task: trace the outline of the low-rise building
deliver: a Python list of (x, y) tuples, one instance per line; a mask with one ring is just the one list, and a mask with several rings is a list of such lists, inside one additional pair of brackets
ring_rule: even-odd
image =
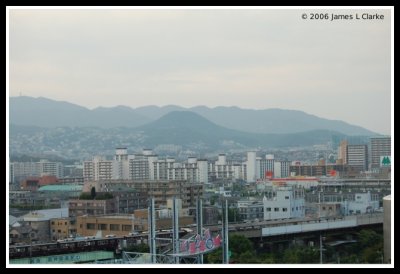
[(40, 177), (29, 177), (22, 181), (21, 185), (21, 189), (24, 190), (36, 191), (39, 187), (58, 183), (58, 181), (57, 177), (53, 176), (44, 176)]
[(50, 220), (50, 231), (51, 239), (52, 241), (56, 241), (60, 239), (65, 239), (69, 237), (74, 237), (76, 233), (76, 227), (75, 222), (72, 218), (66, 217), (64, 218), (54, 218)]
[[(133, 232), (139, 232), (148, 231), (148, 212), (147, 208), (142, 210), (136, 210), (134, 214), (118, 214), (99, 216), (77, 216), (77, 233), (82, 236), (98, 236), (105, 237), (106, 235), (125, 236)], [(172, 219), (169, 214), (162, 214), (165, 212), (157, 210), (156, 213), (156, 230), (167, 229), (172, 229)], [(179, 216), (179, 225), (182, 226), (193, 224), (194, 220), (193, 216)]]
[(251, 220), (258, 219), (260, 220), (264, 218), (264, 208), (263, 201), (261, 200), (241, 200), (237, 202), (237, 206), (239, 217), (242, 220)]
[(90, 192), (92, 187), (95, 187), (96, 192), (110, 192), (110, 190), (120, 188), (128, 188), (140, 192), (146, 193), (148, 197), (155, 197), (155, 206), (158, 207), (166, 206), (167, 200), (175, 197), (182, 200), (182, 207), (186, 208), (192, 206), (194, 206), (197, 199), (202, 197), (203, 194), (204, 184), (190, 183), (185, 180), (177, 180), (171, 181), (167, 180), (151, 181), (118, 180), (102, 180), (98, 181), (86, 181), (83, 190), (85, 192)]
[(20, 219), (19, 224), (15, 225), (11, 227), (9, 232), (10, 236), (10, 240), (14, 242), (22, 242), (26, 243), (39, 242), (48, 242), (51, 240), (50, 225), (50, 220), (55, 218), (59, 218), (68, 217), (68, 208), (59, 208), (57, 209), (37, 210), (24, 215)]
[(109, 199), (95, 200), (91, 200), (77, 199), (69, 200), (69, 216), (73, 217), (85, 215), (93, 215), (112, 214), (116, 213), (115, 200), (111, 198)]
[(305, 208), (304, 189), (288, 186), (283, 187), (273, 187), (269, 190), (265, 192), (263, 200), (264, 212), (264, 220), (282, 219), (291, 218), (303, 218), (305, 215)]

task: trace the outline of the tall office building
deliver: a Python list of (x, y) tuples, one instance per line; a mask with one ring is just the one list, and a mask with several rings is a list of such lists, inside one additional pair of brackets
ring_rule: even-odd
[(364, 171), (368, 170), (368, 152), (367, 145), (348, 145), (347, 148), (347, 163), (348, 165), (353, 167), (357, 170), (360, 171)]
[(371, 168), (378, 168), (381, 166), (380, 163), (381, 157), (386, 156), (391, 156), (391, 138), (390, 136), (386, 136), (384, 137), (374, 137), (370, 138), (371, 159)]
[(338, 164), (347, 164), (347, 151), (348, 141), (346, 140), (342, 140), (344, 141), (341, 141), (339, 146), (338, 149)]
[(274, 164), (274, 170), (273, 177), (276, 178), (285, 178), (289, 177), (290, 173), (290, 161), (275, 161)]
[(265, 178), (272, 177), (274, 173), (274, 162), (275, 162), (273, 154), (267, 154), (264, 160), (263, 158), (260, 162), (260, 178)]

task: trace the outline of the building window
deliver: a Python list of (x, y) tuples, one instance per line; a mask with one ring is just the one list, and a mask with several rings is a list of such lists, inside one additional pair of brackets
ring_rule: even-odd
[(90, 230), (94, 230), (95, 228), (95, 224), (93, 223), (87, 223), (86, 225), (86, 229)]
[(107, 224), (98, 224), (98, 229), (101, 230), (107, 230)]
[(53, 225), (56, 223), (53, 221), (50, 223)]
[(122, 225), (122, 231), (131, 231), (132, 230), (132, 226), (130, 225)]
[(265, 211), (270, 212), (271, 210), (271, 208), (269, 207), (265, 209), (267, 210)]
[(289, 199), (289, 196), (285, 196), (285, 199)]
[(277, 207), (275, 208), (274, 209), (275, 212), (279, 212), (279, 208)]
[(110, 224), (110, 230), (113, 231), (119, 231), (119, 224)]
[(282, 208), (283, 213), (284, 212), (287, 212), (287, 208)]

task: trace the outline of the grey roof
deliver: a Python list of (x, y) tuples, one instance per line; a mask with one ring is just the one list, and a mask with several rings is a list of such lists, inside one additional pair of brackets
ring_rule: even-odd
[(55, 218), (61, 218), (69, 217), (68, 212), (68, 208), (64, 207), (66, 208), (49, 209), (32, 211), (29, 213), (22, 216), (23, 220), (26, 221), (42, 221), (49, 220)]
[(16, 217), (12, 215), (9, 215), (9, 225), (12, 225), (21, 220), (21, 219), (20, 217)]

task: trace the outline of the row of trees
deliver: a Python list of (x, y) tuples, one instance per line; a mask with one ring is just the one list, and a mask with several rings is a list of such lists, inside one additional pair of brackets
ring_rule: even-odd
[(82, 192), (80, 196), (79, 195), (79, 199), (84, 200), (101, 200), (112, 199), (113, 197), (113, 195), (111, 193), (107, 192), (96, 193), (96, 191), (94, 187), (92, 187), (90, 193), (86, 192)]
[[(271, 253), (256, 249), (251, 241), (242, 235), (235, 234), (229, 237), (229, 249), (231, 252), (230, 262), (244, 264), (316, 264), (320, 262), (320, 258), (319, 247), (314, 247), (294, 245), (282, 251), (275, 252)], [(356, 242), (337, 247), (331, 247), (324, 244), (324, 263), (358, 264), (369, 263), (383, 263), (383, 238), (382, 234), (370, 229), (365, 229), (357, 233), (356, 238)], [(222, 249), (220, 248), (213, 252), (205, 255), (205, 263), (216, 264), (222, 263)]]

